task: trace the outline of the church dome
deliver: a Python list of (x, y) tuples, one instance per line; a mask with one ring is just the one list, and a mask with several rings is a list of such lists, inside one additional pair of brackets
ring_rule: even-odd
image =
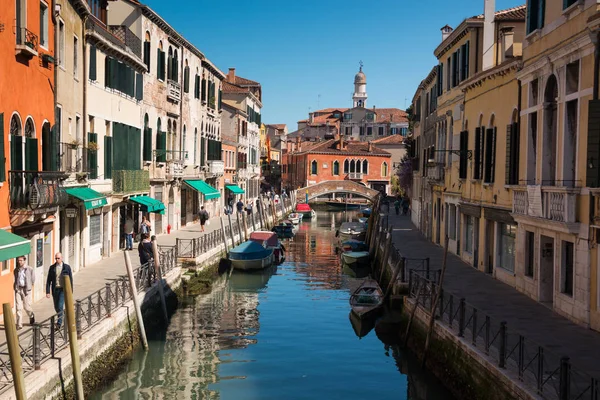
[(362, 67), (359, 72), (355, 75), (354, 83), (357, 84), (366, 84), (366, 76), (362, 71)]

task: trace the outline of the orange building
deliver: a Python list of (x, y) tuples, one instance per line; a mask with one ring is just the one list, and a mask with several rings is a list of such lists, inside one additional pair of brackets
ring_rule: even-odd
[[(0, 303), (13, 302), (13, 282), (14, 256), (27, 254), (29, 264), (34, 268), (37, 283), (34, 288), (34, 301), (43, 296), (44, 267), (49, 268), (56, 238), (53, 234), (55, 226), (55, 213), (63, 192), (59, 185), (59, 172), (43, 174), (42, 170), (56, 171), (58, 167), (58, 141), (54, 134), (54, 65), (56, 56), (54, 50), (54, 27), (52, 2), (43, 0), (18, 0), (3, 2), (2, 14), (7, 17), (0, 21), (0, 161), (0, 251)], [(21, 237), (9, 235), (9, 231)]]
[(296, 189), (320, 183), (325, 181), (350, 180), (361, 183), (368, 187), (382, 192), (389, 193), (391, 166), (391, 154), (375, 146), (370, 142), (346, 141), (342, 138), (315, 142), (295, 142), (294, 150), (290, 151), (290, 143), (284, 157), (286, 163), (283, 187), (290, 189)]

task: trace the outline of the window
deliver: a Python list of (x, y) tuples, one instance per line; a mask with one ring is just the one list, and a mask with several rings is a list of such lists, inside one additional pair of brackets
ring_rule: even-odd
[(498, 267), (514, 273), (515, 267), (515, 242), (517, 227), (516, 225), (500, 223), (499, 226), (500, 231), (499, 238), (499, 250)]
[(460, 47), (460, 58), (461, 56), (460, 65), (460, 81), (462, 81), (468, 78), (469, 76), (469, 41), (468, 41)]
[(374, 118), (374, 114), (372, 113), (367, 113), (366, 118), (368, 121), (372, 121), (376, 118)]
[(485, 157), (485, 170), (484, 183), (493, 183), (495, 174), (495, 156), (496, 144), (495, 146), (496, 138), (496, 128), (486, 129)]
[(477, 127), (475, 130), (475, 143), (474, 154), (473, 175), (473, 179), (477, 180), (482, 179), (483, 173), (483, 146), (485, 141), (484, 134), (485, 129), (482, 127)]
[(465, 215), (465, 246), (464, 251), (471, 254), (473, 251), (473, 217), (469, 215)]
[(526, 254), (525, 261), (526, 259), (525, 272), (525, 276), (530, 277), (534, 277), (534, 271), (535, 249), (535, 236), (534, 232), (526, 231)]
[(16, 0), (16, 34), (17, 44), (23, 44), (25, 37), (25, 28), (27, 27), (26, 16), (26, 0)]
[[(134, 97), (140, 101), (143, 93), (143, 75), (139, 74), (136, 75), (135, 70), (128, 65), (113, 58), (107, 56), (105, 59), (105, 87), (116, 90), (133, 98)], [(136, 89), (136, 82), (137, 84), (137, 92)]]
[(194, 165), (196, 165), (197, 159), (197, 151), (198, 133), (197, 128), (195, 128), (194, 135), (194, 142), (193, 157), (193, 161)]
[(359, 128), (359, 135), (364, 136), (364, 127), (362, 126), (360, 127)]
[(102, 237), (101, 232), (101, 223), (102, 215), (90, 215), (89, 219), (90, 223), (89, 229), (90, 245), (91, 246), (97, 245), (101, 244)]
[(344, 113), (344, 120), (351, 120), (352, 118), (352, 113)]
[(381, 176), (383, 177), (387, 177), (388, 173), (388, 165), (385, 161), (382, 165)]
[(150, 71), (151, 57), (151, 46), (150, 33), (146, 31), (143, 52), (143, 60), (147, 68), (149, 74)]
[(357, 171), (355, 171), (356, 169), (355, 162), (353, 159), (350, 163), (350, 173), (354, 173)]
[(384, 135), (384, 127), (379, 127), (378, 129), (378, 133), (380, 136)]
[(190, 70), (189, 66), (187, 64), (187, 59), (186, 61), (186, 65), (184, 68), (184, 81), (183, 88), (185, 93), (189, 93), (189, 86)]
[(90, 46), (89, 61), (89, 78), (92, 82), (97, 80), (97, 54), (96, 47), (93, 45)]
[(338, 176), (339, 174), (339, 161), (335, 160), (333, 164), (332, 173), (334, 176)]
[(459, 179), (467, 179), (467, 165), (468, 157), (467, 159), (468, 143), (468, 131), (462, 131), (460, 134), (460, 148), (459, 171)]
[(352, 134), (352, 128), (347, 126), (346, 128), (345, 126), (345, 135), (349, 135), (348, 136)]
[(563, 0), (563, 10), (566, 9), (574, 4), (578, 2), (578, 0)]
[(372, 127), (367, 127), (367, 135), (372, 135)]
[(73, 44), (74, 48), (73, 49), (73, 74), (76, 79), (78, 76), (78, 38), (74, 36)]
[(48, 7), (46, 3), (40, 2), (40, 31), (39, 44), (44, 47), (48, 49)]
[(314, 159), (311, 163), (311, 175), (317, 175), (318, 170), (317, 169), (317, 161), (315, 160)]
[(165, 79), (165, 53), (162, 49), (162, 42), (159, 42), (159, 47), (157, 50), (157, 79), (164, 81)]
[(449, 226), (449, 230), (448, 235), (451, 240), (456, 240), (456, 205), (450, 203), (449, 208), (448, 214)]
[(574, 268), (574, 244), (571, 242), (562, 241), (562, 245), (561, 268), (561, 292), (567, 295), (572, 296), (574, 291), (573, 285), (574, 281), (573, 278)]
[(349, 171), (349, 161), (346, 159), (344, 162), (344, 174), (347, 174)]
[(64, 68), (65, 66), (65, 25), (63, 21), (59, 19), (59, 39), (58, 58), (58, 62), (60, 66)]
[(506, 172), (505, 183), (508, 185), (517, 185), (519, 180), (519, 152), (520, 142), (519, 127), (516, 122), (507, 126), (507, 141), (506, 145), (507, 153)]
[(10, 262), (8, 261), (2, 261), (1, 265), (1, 269), (2, 273), (5, 273), (9, 271), (10, 267)]
[[(366, 174), (368, 173), (368, 161), (366, 160), (363, 161), (363, 166), (362, 170), (363, 170), (362, 172)], [(387, 167), (387, 164), (386, 165)]]
[[(544, 24), (545, 4), (545, 0), (527, 0), (527, 20), (526, 33), (529, 34), (538, 29), (543, 28)], [(565, 1), (569, 0), (563, 0), (563, 6)]]

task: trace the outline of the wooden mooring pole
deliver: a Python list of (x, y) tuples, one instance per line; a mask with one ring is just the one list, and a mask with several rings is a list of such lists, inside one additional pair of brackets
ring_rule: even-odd
[(388, 265), (388, 260), (391, 248), (392, 239), (392, 235), (390, 230), (387, 233), (387, 239), (385, 243), (384, 251), (381, 263), (381, 269), (379, 281), (381, 284), (386, 269)]
[(156, 240), (152, 240), (152, 245), (154, 260), (155, 271), (157, 279), (157, 285), (160, 298), (161, 302), (162, 309), (165, 322), (168, 324), (168, 314), (166, 305), (166, 301), (164, 292), (162, 272), (160, 266), (160, 261), (159, 257), (158, 246)]
[[(433, 303), (431, 309), (431, 313), (427, 332), (423, 356), (421, 363), (422, 368), (425, 364), (431, 336), (434, 324), (437, 306), (443, 286), (442, 287), (445, 274), (447, 263), (447, 258), (449, 238), (447, 234), (445, 238), (443, 262), (442, 269), (439, 282), (435, 291), (435, 295)], [(434, 287), (432, 284), (432, 288)]]
[(3, 308), (4, 326), (8, 348), (15, 395), (17, 400), (27, 400), (24, 380), (24, 376), (22, 368), (22, 361), (19, 349), (19, 341), (13, 314), (11, 304), (7, 303), (3, 303)]
[(143, 319), (140, 305), (138, 297), (137, 287), (129, 254), (126, 250), (122, 253), (124, 254), (125, 264), (129, 280), (131, 296), (133, 301), (137, 319), (140, 336), (144, 350), (148, 351), (148, 344), (146, 336), (144, 323)]
[(71, 279), (63, 275), (61, 278), (63, 279), (63, 291), (64, 295), (66, 320), (68, 331), (70, 351), (71, 355), (72, 367), (76, 399), (80, 400), (84, 400), (84, 394), (80, 361), (77, 334), (77, 330)]
[(223, 217), (220, 217), (220, 221), (222, 234), (223, 241), (225, 253), (227, 256), (228, 252), (228, 247), (226, 233), (225, 226), (223, 221)]
[(246, 218), (247, 214), (244, 212), (242, 212), (242, 220), (244, 231), (244, 241), (247, 241), (248, 239), (248, 230)]
[(228, 220), (229, 228), (231, 236), (232, 248), (236, 246), (235, 239), (235, 234), (232, 227), (231, 214), (230, 212), (228, 215)]

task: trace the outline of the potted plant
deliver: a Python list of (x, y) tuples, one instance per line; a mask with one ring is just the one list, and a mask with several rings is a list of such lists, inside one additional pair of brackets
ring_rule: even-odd
[(97, 142), (89, 142), (87, 146), (88, 150), (93, 151), (97, 151), (99, 148), (99, 146)]
[(76, 139), (73, 139), (69, 144), (72, 149), (74, 149), (78, 148), (81, 144), (80, 140)]

